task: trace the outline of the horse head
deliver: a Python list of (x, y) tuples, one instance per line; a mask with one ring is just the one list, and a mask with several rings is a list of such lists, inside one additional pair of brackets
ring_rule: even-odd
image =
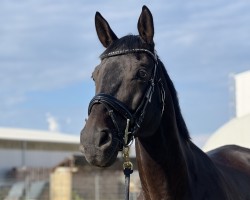
[[(110, 27), (107, 21), (97, 12), (95, 16), (95, 24), (98, 37), (101, 43), (106, 49), (100, 57), (102, 62), (97, 66), (92, 74), (92, 77), (95, 83), (95, 92), (96, 94), (89, 104), (89, 115), (84, 128), (81, 133), (81, 149), (89, 163), (102, 167), (110, 166), (115, 160), (119, 151), (131, 141), (135, 137), (147, 137), (154, 133), (159, 125), (161, 120), (161, 115), (164, 108), (164, 101), (165, 95), (159, 74), (158, 63), (158, 59), (155, 53), (153, 40), (154, 32), (153, 18), (151, 13), (147, 7), (143, 6), (142, 11), (137, 24), (139, 35), (127, 35), (119, 39)], [(124, 132), (126, 128), (129, 131), (128, 140), (124, 140)]]

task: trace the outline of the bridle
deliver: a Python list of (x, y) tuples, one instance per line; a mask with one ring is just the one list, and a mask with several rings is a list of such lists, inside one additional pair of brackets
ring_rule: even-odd
[[(133, 139), (136, 135), (144, 119), (147, 107), (149, 103), (151, 103), (153, 92), (154, 94), (156, 83), (160, 85), (161, 96), (162, 104), (162, 111), (161, 116), (164, 110), (165, 92), (161, 79), (156, 80), (157, 76), (158, 59), (156, 54), (146, 49), (130, 49), (128, 50), (114, 51), (107, 54), (100, 55), (102, 60), (106, 58), (122, 55), (136, 53), (145, 53), (149, 55), (154, 61), (154, 66), (152, 75), (149, 81), (148, 87), (143, 97), (141, 102), (134, 112), (131, 112), (129, 108), (122, 102), (113, 96), (108, 94), (100, 93), (94, 96), (92, 100), (90, 101), (88, 109), (88, 114), (90, 115), (92, 107), (96, 104), (102, 104), (107, 110), (109, 114), (116, 129), (118, 135), (119, 141), (122, 145), (120, 149), (123, 151), (123, 157), (124, 161), (123, 165), (123, 169), (125, 177), (125, 200), (129, 200), (129, 193), (130, 175), (133, 171), (133, 165), (129, 159), (129, 146)], [(125, 130), (121, 131), (119, 126), (117, 122), (115, 113), (117, 113), (123, 117), (127, 122)]]
[[(141, 102), (134, 112), (131, 112), (129, 108), (122, 102), (116, 98), (108, 94), (100, 93), (94, 96), (92, 100), (90, 101), (88, 109), (88, 114), (90, 115), (92, 108), (95, 104), (102, 104), (107, 109), (109, 114), (116, 129), (118, 136), (119, 140), (123, 146), (128, 146), (136, 135), (144, 119), (146, 111), (147, 105), (151, 102), (152, 96), (154, 92), (156, 83), (160, 85), (162, 104), (162, 114), (164, 109), (165, 93), (161, 79), (156, 80), (158, 61), (156, 54), (146, 49), (131, 49), (127, 50), (114, 51), (106, 54), (100, 55), (102, 60), (106, 58), (122, 55), (136, 53), (145, 53), (149, 55), (154, 61), (154, 67), (152, 75), (149, 81), (149, 85), (143, 98)], [(114, 111), (120, 115), (129, 122), (128, 125), (131, 128), (125, 127), (129, 130), (128, 139), (124, 141), (124, 131), (121, 131), (117, 123), (116, 119), (116, 115)]]

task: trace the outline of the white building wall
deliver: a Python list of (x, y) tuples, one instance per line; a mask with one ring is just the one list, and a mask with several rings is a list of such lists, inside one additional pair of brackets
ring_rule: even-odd
[(250, 114), (250, 70), (236, 75), (235, 76), (235, 95), (236, 117), (240, 117)]
[(14, 168), (30, 167), (35, 168), (35, 167), (40, 168), (51, 168), (56, 166), (57, 164), (70, 157), (74, 154), (74, 152), (64, 151), (47, 151), (31, 150), (27, 150), (24, 152), (20, 149), (0, 149), (0, 178), (6, 175), (7, 172)]

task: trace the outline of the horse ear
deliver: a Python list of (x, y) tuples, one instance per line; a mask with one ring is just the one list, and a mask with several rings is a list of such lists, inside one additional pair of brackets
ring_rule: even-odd
[(117, 37), (110, 27), (108, 23), (102, 16), (99, 12), (96, 12), (95, 19), (95, 25), (97, 34), (99, 39), (103, 46), (107, 48), (112, 42), (118, 39)]
[(153, 43), (154, 30), (153, 17), (149, 9), (144, 5), (142, 8), (142, 11), (137, 24), (138, 30), (141, 37), (146, 43), (151, 44)]

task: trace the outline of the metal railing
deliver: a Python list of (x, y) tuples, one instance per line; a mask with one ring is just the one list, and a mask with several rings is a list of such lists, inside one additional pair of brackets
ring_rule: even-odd
[[(41, 171), (25, 173), (21, 176), (9, 178), (0, 179), (0, 200), (124, 200), (124, 180), (123, 173), (120, 171), (88, 171), (81, 172), (72, 170), (66, 167), (59, 170), (50, 171), (49, 173), (41, 173)], [(140, 188), (139, 178), (135, 171), (131, 179), (130, 199), (135, 200), (138, 195)]]

